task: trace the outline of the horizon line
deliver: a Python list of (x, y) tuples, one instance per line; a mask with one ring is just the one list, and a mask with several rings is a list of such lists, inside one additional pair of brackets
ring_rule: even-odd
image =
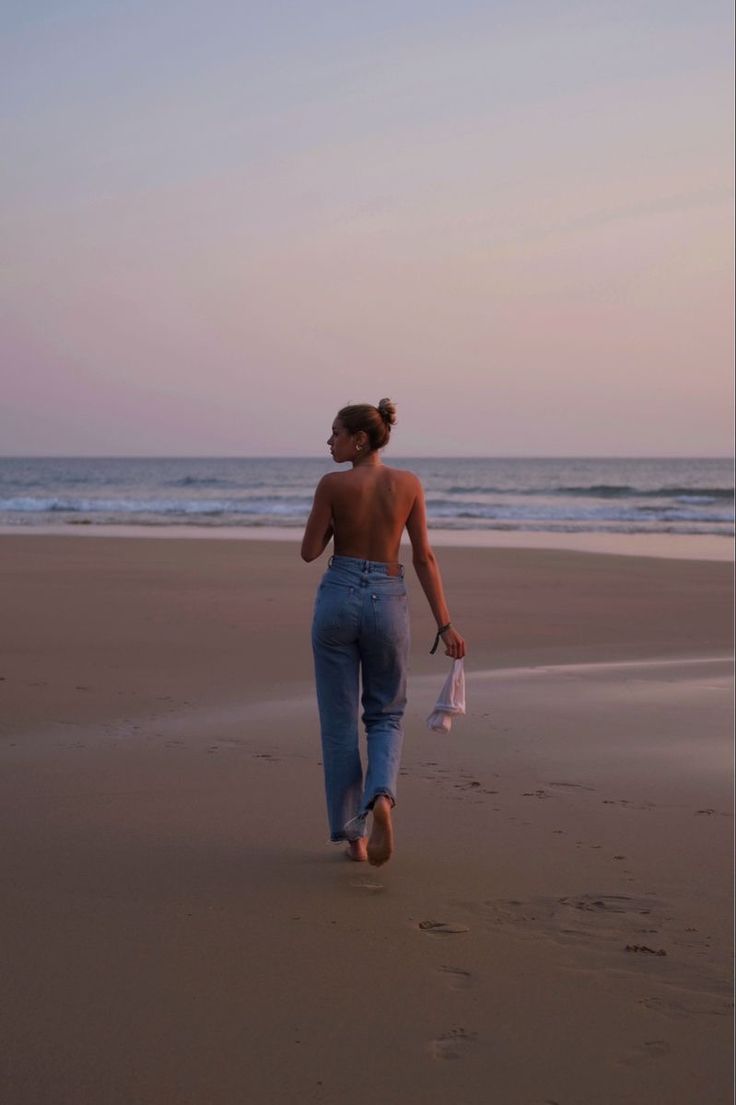
[[(655, 454), (589, 454), (585, 453), (547, 454), (408, 454), (391, 454), (397, 460), (703, 460), (718, 460), (735, 462), (734, 454), (669, 453)], [(278, 454), (272, 453), (224, 454), (190, 454), (168, 453), (164, 454), (136, 453), (18, 453), (14, 454), (0, 454), (0, 460), (64, 460), (68, 459), (101, 460), (115, 459), (130, 460), (330, 460), (323, 454)]]

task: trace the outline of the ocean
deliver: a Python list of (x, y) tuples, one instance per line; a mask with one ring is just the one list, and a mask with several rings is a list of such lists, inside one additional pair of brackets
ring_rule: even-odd
[[(627, 533), (734, 535), (734, 471), (731, 459), (654, 458), (393, 458), (386, 455), (386, 463), (415, 471), (424, 483), (430, 529), (556, 533)], [(337, 469), (330, 458), (5, 458), (0, 458), (0, 525), (4, 527), (64, 527), (79, 525), (238, 527), (302, 527), (307, 519), (315, 486), (322, 474)]]

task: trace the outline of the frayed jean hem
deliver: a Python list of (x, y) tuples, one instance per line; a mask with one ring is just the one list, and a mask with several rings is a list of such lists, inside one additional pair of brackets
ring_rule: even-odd
[(330, 841), (337, 843), (343, 841), (351, 842), (367, 835), (367, 828), (366, 824), (367, 818), (379, 796), (384, 796), (388, 798), (393, 809), (396, 805), (396, 801), (392, 793), (387, 788), (381, 788), (376, 790), (362, 812), (347, 822), (341, 833), (331, 834)]
[(394, 796), (388, 788), (377, 788), (372, 795), (370, 799), (366, 804), (362, 816), (366, 816), (368, 812), (372, 811), (375, 802), (379, 796), (384, 796), (388, 798), (391, 804), (392, 809), (396, 806), (396, 801)]

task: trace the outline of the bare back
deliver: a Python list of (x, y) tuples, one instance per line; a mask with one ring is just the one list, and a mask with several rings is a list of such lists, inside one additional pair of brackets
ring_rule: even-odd
[(398, 561), (400, 540), (420, 489), (419, 481), (413, 473), (379, 464), (374, 466), (356, 467), (349, 471), (331, 474), (328, 478), (335, 554), (356, 557), (382, 562), (393, 563)]

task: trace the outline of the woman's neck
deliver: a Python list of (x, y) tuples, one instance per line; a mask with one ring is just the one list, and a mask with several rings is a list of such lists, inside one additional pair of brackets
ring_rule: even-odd
[(374, 467), (379, 466), (382, 462), (379, 454), (377, 450), (374, 450), (363, 457), (357, 458), (352, 461), (353, 470), (359, 467)]

